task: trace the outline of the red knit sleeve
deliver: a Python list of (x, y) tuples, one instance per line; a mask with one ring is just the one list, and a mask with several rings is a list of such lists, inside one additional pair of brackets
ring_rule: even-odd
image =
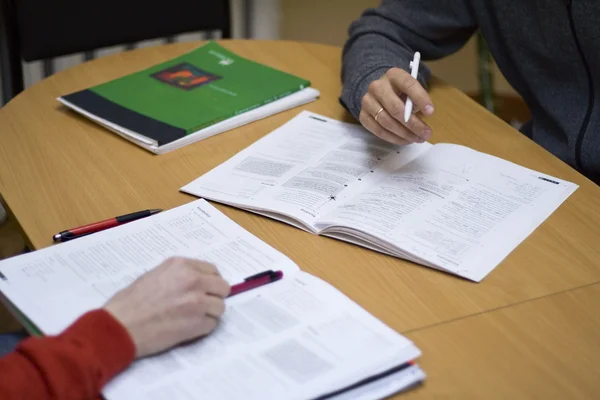
[(113, 377), (128, 366), (135, 358), (135, 347), (126, 329), (110, 314), (104, 310), (95, 310), (84, 315), (58, 336), (37, 338), (29, 338), (20, 343), (15, 351), (0, 360), (0, 399), (7, 400), (19, 399), (62, 400), (96, 399), (99, 395), (102, 387)]

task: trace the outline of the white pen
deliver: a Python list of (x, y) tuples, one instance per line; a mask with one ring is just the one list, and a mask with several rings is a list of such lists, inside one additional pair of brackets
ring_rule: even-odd
[[(411, 72), (411, 76), (416, 79), (417, 79), (419, 69), (420, 57), (420, 52), (415, 52), (414, 56), (413, 61), (410, 62)], [(407, 96), (405, 108), (404, 117), (405, 122), (408, 122), (412, 112), (413, 104), (412, 100)]]

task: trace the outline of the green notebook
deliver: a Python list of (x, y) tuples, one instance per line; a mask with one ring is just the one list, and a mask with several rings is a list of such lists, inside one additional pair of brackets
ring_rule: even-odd
[[(171, 60), (130, 75), (59, 98), (64, 104), (140, 145), (146, 144), (149, 150), (160, 153), (159, 149), (179, 141), (184, 145), (218, 133), (219, 129), (207, 129), (217, 124), (258, 109), (262, 111), (236, 120), (243, 124), (318, 98), (318, 91), (310, 89), (297, 96), (282, 107), (262, 107), (303, 91), (311, 85), (307, 80), (241, 57), (214, 42), (210, 42), (193, 51)], [(232, 128), (227, 124), (220, 124), (227, 130)], [(209, 135), (196, 135), (207, 130)]]

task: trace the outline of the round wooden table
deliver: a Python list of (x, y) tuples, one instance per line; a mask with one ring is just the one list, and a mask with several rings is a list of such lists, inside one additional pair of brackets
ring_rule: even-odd
[[(452, 87), (434, 79), (430, 89), (437, 111), (428, 121), (434, 131), (434, 142), (446, 141), (466, 145), (580, 184), (580, 188), (561, 208), (480, 284), (474, 283), (332, 239), (315, 236), (279, 222), (221, 205), (215, 206), (239, 224), (293, 259), (303, 269), (328, 281), (394, 329), (407, 335), (423, 350), (422, 365), (429, 376), (425, 385), (407, 395), (428, 398), (434, 395), (458, 397), (497, 398), (527, 393), (542, 397), (570, 397), (575, 393), (569, 377), (589, 394), (600, 392), (592, 373), (598, 370), (600, 323), (592, 308), (578, 307), (578, 296), (565, 300), (566, 308), (553, 301), (538, 303), (538, 299), (564, 295), (586, 289), (585, 298), (600, 306), (600, 214), (598, 204), (600, 189)], [(57, 97), (131, 73), (179, 55), (196, 47), (201, 43), (183, 43), (135, 50), (89, 62), (56, 74), (31, 87), (0, 110), (0, 191), (33, 249), (49, 246), (54, 232), (145, 208), (171, 208), (195, 199), (177, 189), (221, 163), (305, 109), (342, 120), (354, 121), (339, 103), (341, 49), (328, 46), (284, 41), (221, 41), (224, 46), (238, 54), (310, 80), (321, 92), (320, 100), (159, 156), (153, 155), (59, 105)], [(561, 331), (582, 321), (590, 325), (578, 339), (583, 346), (560, 353), (550, 351), (568, 337), (548, 335), (549, 330)], [(529, 344), (534, 334), (540, 352), (513, 351)], [(536, 323), (541, 308), (551, 320)], [(544, 368), (545, 363), (552, 363), (552, 369)]]

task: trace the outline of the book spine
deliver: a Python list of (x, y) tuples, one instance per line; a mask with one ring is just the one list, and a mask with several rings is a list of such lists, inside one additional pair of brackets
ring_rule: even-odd
[(301, 84), (298, 88), (294, 90), (290, 90), (281, 94), (267, 99), (261, 102), (254, 105), (248, 107), (244, 109), (233, 112), (221, 117), (216, 118), (193, 128), (186, 133), (190, 134), (193, 133), (227, 119), (238, 115), (252, 110), (275, 101), (299, 91), (307, 87), (307, 84)]

